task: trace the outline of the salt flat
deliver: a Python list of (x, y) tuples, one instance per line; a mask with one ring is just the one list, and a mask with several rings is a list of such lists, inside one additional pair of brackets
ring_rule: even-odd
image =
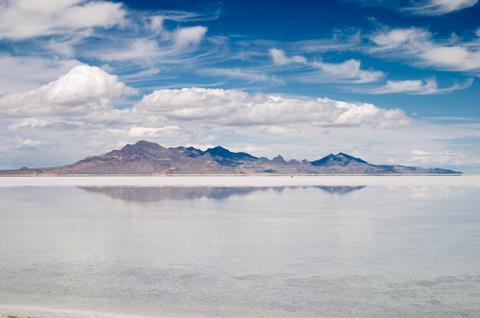
[(405, 186), (425, 186), (429, 185), (460, 186), (480, 186), (480, 175), (444, 176), (407, 176), (400, 176), (286, 176), (83, 176), (27, 177), (0, 177), (0, 187), (50, 186), (175, 186), (205, 186), (218, 187), (223, 186), (244, 187), (302, 186), (323, 185), (358, 185)]
[(480, 263), (480, 187), (478, 177), (333, 177), (96, 177), (18, 178), (2, 179), (2, 184), (37, 185), (29, 186), (0, 187), (0, 259), (9, 261), (0, 262), (0, 318), (55, 318), (240, 317), (304, 318), (311, 317), (355, 317), (429, 318), (480, 317), (480, 307), (478, 303)]

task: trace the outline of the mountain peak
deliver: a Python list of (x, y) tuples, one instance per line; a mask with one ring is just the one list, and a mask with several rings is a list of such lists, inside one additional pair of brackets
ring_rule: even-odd
[(343, 166), (348, 164), (352, 162), (363, 164), (367, 164), (369, 163), (359, 158), (355, 157), (352, 156), (342, 152), (338, 152), (340, 153), (334, 154), (332, 153), (322, 158), (315, 161), (312, 161), (311, 164), (315, 166), (330, 165), (341, 165)]
[(285, 159), (280, 155), (278, 155), (272, 159), (273, 162), (284, 163), (285, 161)]
[(122, 148), (121, 148), (120, 152), (126, 154), (130, 155), (146, 153), (155, 153), (161, 151), (165, 149), (160, 145), (156, 143), (147, 141), (145, 140), (141, 140), (133, 144), (128, 144)]
[(219, 145), (216, 146), (212, 148), (208, 148), (206, 151), (206, 152), (210, 152), (225, 153), (231, 153), (231, 151), (226, 148), (223, 147)]
[(161, 146), (155, 143), (144, 140), (141, 140), (133, 144), (128, 144), (123, 147), (122, 150), (125, 150), (135, 148), (146, 148), (159, 147)]
[(342, 152), (340, 152), (335, 156), (339, 157), (344, 158), (349, 160), (367, 164), (368, 162), (364, 160), (357, 157), (352, 156)]
[(160, 146), (157, 143), (151, 142), (145, 140), (141, 140), (137, 142), (133, 145), (140, 147), (153, 147)]
[(212, 148), (208, 148), (204, 153), (208, 153), (213, 156), (217, 156), (229, 159), (256, 159), (258, 158), (254, 156), (244, 152), (233, 152), (221, 146), (217, 146)]

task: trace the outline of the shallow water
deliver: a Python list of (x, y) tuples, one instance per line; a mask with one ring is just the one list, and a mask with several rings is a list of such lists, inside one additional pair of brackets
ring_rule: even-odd
[(367, 185), (341, 186), (320, 184), (316, 186), (213, 187), (70, 186), (0, 187), (0, 305), (21, 308), (43, 308), (47, 310), (83, 311), (150, 316), (266, 317), (480, 317), (480, 187), (471, 185)]

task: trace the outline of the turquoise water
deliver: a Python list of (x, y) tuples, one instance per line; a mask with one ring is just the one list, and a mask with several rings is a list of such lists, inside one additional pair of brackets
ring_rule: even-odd
[(220, 317), (480, 317), (480, 188), (469, 186), (324, 186), (260, 188), (244, 187), (0, 187), (0, 305), (22, 308), (31, 307), (69, 311), (90, 311), (128, 315)]

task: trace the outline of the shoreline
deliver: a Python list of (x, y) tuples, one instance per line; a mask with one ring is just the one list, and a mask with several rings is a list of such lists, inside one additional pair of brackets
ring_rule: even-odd
[(362, 173), (355, 174), (343, 173), (317, 174), (298, 174), (276, 173), (229, 174), (216, 173), (194, 174), (50, 174), (46, 173), (32, 174), (4, 174), (0, 173), (0, 178), (7, 177), (209, 177), (213, 176), (222, 177), (222, 176), (229, 177), (279, 177), (283, 176), (286, 177), (294, 177), (303, 176), (307, 177), (330, 176), (393, 176), (391, 177), (400, 176), (465, 176), (480, 175), (480, 174), (450, 173), (430, 173), (432, 174), (424, 173), (425, 174), (390, 173), (360, 174)]
[(459, 176), (447, 175), (358, 175), (351, 176), (345, 175), (271, 176), (221, 175), (143, 176), (97, 176), (53, 176), (31, 177), (27, 176), (19, 177), (0, 177), (0, 187), (58, 186), (122, 186), (145, 187), (272, 187), (295, 186), (370, 186), (376, 185), (383, 186), (480, 186), (480, 175), (463, 175)]
[[(107, 311), (99, 311), (78, 309), (70, 309), (51, 307), (25, 306), (20, 306), (0, 305), (0, 318), (189, 318), (193, 317), (198, 318), (209, 318), (220, 317), (215, 311), (206, 311), (201, 308), (197, 311), (190, 308), (183, 310), (177, 307), (167, 308), (160, 314), (146, 314), (122, 313)], [(287, 313), (282, 311), (265, 311), (259, 312), (255, 310), (251, 311), (247, 310), (246, 312), (233, 308), (227, 317), (236, 318), (254, 317), (277, 318), (287, 318), (291, 316)], [(319, 316), (312, 316), (307, 314), (304, 318), (311, 318)]]
[[(131, 314), (122, 314), (107, 312), (101, 312), (82, 310), (72, 310), (56, 308), (33, 307), (9, 306), (0, 306), (0, 318), (149, 318), (160, 317), (158, 316), (135, 315)], [(163, 317), (173, 318), (173, 316), (165, 315)], [(175, 316), (179, 318), (184, 316)]]

